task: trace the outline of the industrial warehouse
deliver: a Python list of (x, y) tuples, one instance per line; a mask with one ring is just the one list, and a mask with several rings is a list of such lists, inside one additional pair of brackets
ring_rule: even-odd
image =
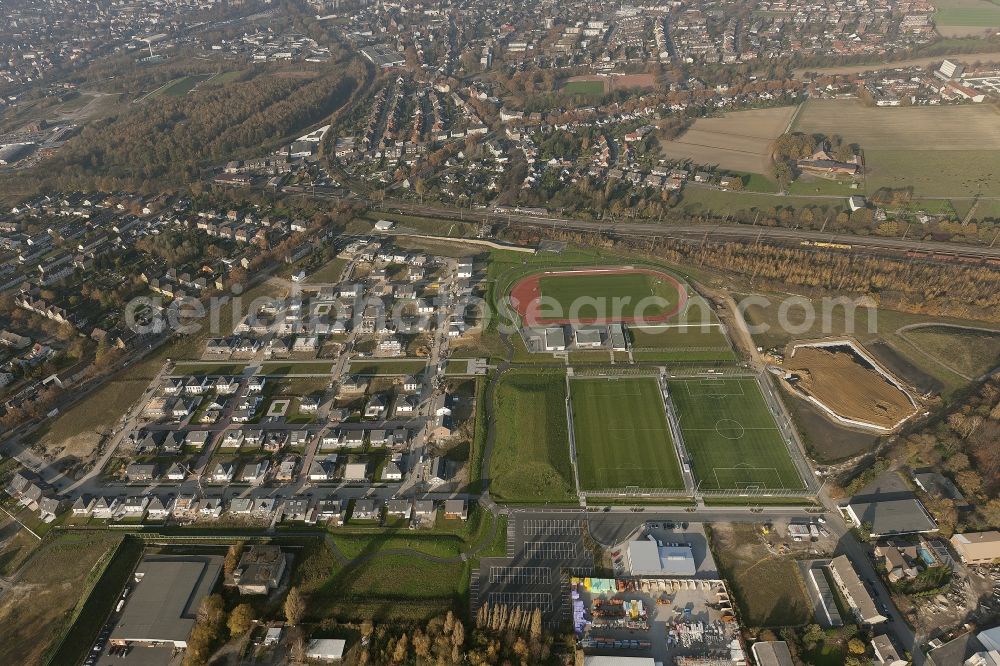
[(135, 587), (129, 596), (119, 620), (111, 634), (111, 643), (121, 645), (136, 644), (148, 646), (165, 646), (184, 649), (194, 627), (200, 603), (212, 590), (220, 576), (223, 558), (218, 556), (145, 556), (134, 572)]

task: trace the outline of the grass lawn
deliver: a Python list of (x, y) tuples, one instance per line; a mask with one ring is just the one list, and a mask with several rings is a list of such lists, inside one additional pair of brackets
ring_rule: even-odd
[(852, 189), (849, 182), (838, 181), (821, 178), (815, 178), (804, 176), (791, 183), (788, 187), (788, 193), (796, 195), (806, 195), (821, 196), (826, 195), (847, 197), (861, 193), (862, 189)]
[(163, 90), (162, 94), (168, 96), (182, 96), (187, 94), (194, 89), (197, 84), (208, 79), (212, 75), (206, 74), (201, 74), (197, 75), (190, 75), (174, 81), (167, 88)]
[(746, 173), (741, 175), (744, 182), (744, 190), (749, 191), (767, 193), (779, 192), (778, 184), (770, 178), (764, 175), (756, 173)]
[(292, 363), (284, 362), (263, 363), (261, 367), (260, 374), (270, 376), (281, 376), (299, 374), (329, 374), (333, 367), (333, 361), (319, 361), (315, 362)]
[(353, 561), (345, 565), (336, 558), (327, 542), (318, 542), (307, 546), (294, 574), (294, 580), (309, 597), (309, 615), (316, 619), (335, 617), (357, 619), (403, 620), (421, 619), (450, 610), (463, 612), (468, 603), (470, 573), (474, 557), (465, 561), (435, 562), (411, 553), (394, 552), (402, 549), (415, 551), (431, 557), (455, 559), (475, 545), (484, 545), (483, 556), (505, 553), (506, 524), (502, 519), (497, 526), (494, 540), (486, 542), (496, 519), (485, 511), (473, 508), (467, 521), (449, 521), (439, 517), (434, 528), (429, 531), (388, 533), (383, 530), (345, 527), (327, 536), (341, 554)]
[(677, 409), (680, 426), (696, 477), (704, 490), (715, 490), (753, 487), (771, 489), (801, 489), (805, 487), (797, 471), (789, 451), (755, 380), (751, 378), (727, 378), (723, 379), (678, 379), (669, 381), (670, 395)]
[(14, 520), (10, 520), (1, 528), (5, 534), (16, 529), (16, 534), (9, 538), (0, 552), (0, 575), (9, 577), (23, 564), (39, 544), (39, 540), (32, 536), (25, 530), (20, 528)]
[(496, 436), (490, 462), (490, 490), (495, 499), (513, 501), (565, 501), (574, 499), (565, 405), (566, 395), (564, 374), (560, 371), (540, 372), (513, 369), (501, 377), (496, 388), (494, 421), (491, 426), (496, 428)]
[(575, 379), (570, 383), (578, 470), (581, 489), (601, 490), (636, 486), (653, 489), (684, 489), (683, 479), (668, 427), (657, 380), (651, 377), (605, 379), (599, 378)]
[(817, 666), (841, 666), (844, 662), (845, 657), (843, 648), (839, 645), (835, 643), (822, 642), (811, 651), (802, 654), (807, 663)]
[(986, 0), (931, 0), (937, 10), (933, 16), (935, 24), (943, 26), (980, 27), (984, 28), (1000, 26), (1000, 4)]
[(807, 205), (828, 205), (846, 207), (846, 199), (838, 196), (818, 196), (807, 198), (791, 198), (774, 194), (750, 192), (734, 192), (689, 185), (682, 190), (680, 206), (687, 212), (710, 212), (716, 215), (726, 215), (741, 211), (748, 211), (756, 209), (767, 210), (771, 208), (796, 207)]
[(569, 81), (563, 85), (561, 92), (571, 95), (581, 95), (599, 97), (604, 94), (604, 81), (592, 81), (582, 80), (580, 81)]
[(385, 554), (358, 564), (342, 565), (334, 562), (328, 580), (309, 595), (309, 615), (315, 618), (353, 618), (362, 617), (383, 620), (423, 619), (442, 613), (450, 609), (461, 610), (468, 597), (470, 562), (438, 563), (407, 555)]
[(978, 377), (1000, 364), (1000, 333), (966, 330), (944, 326), (929, 326), (909, 330), (899, 334), (917, 347), (939, 360), (946, 365), (969, 377)]
[(691, 326), (667, 326), (629, 327), (628, 331), (633, 349), (683, 350), (727, 351), (731, 349), (728, 340), (720, 327), (716, 325), (710, 326), (695, 325)]
[(369, 376), (397, 376), (415, 374), (423, 371), (426, 367), (428, 361), (420, 359), (361, 359), (350, 362), (350, 373)]
[(900, 188), (911, 186), (917, 196), (942, 197), (967, 195), (1000, 196), (1000, 150), (912, 150), (870, 149), (865, 151), (865, 159), (868, 171), (866, 177), (867, 191), (871, 193), (882, 187)]
[[(544, 305), (541, 310), (542, 316), (558, 318), (577, 315), (574, 307), (579, 308), (579, 317), (591, 318), (596, 313), (602, 319), (610, 315), (612, 319), (631, 318), (639, 314), (649, 317), (657, 317), (674, 310), (681, 298), (676, 283), (648, 274), (639, 272), (616, 274), (549, 275), (541, 277), (539, 281), (541, 299), (552, 299), (561, 314), (548, 314)], [(643, 299), (660, 298), (665, 302), (650, 302), (648, 307), (639, 307)]]
[(87, 592), (102, 571), (107, 557), (123, 537), (119, 534), (97, 531), (93, 532), (66, 532), (44, 543), (22, 570), (18, 583), (7, 589), (0, 601), (0, 626), (4, 627), (4, 640), (0, 642), (0, 664), (32, 664), (45, 663), (44, 656), (60, 638), (68, 625), (76, 616)]
[(339, 282), (341, 274), (348, 263), (346, 259), (334, 258), (309, 275), (304, 282), (309, 283), (332, 283)]
[(193, 363), (189, 362), (176, 364), (171, 374), (175, 376), (190, 375), (239, 375), (246, 369), (246, 364), (242, 363)]
[(109, 614), (114, 607), (125, 584), (130, 577), (144, 550), (144, 545), (141, 540), (126, 538), (94, 585), (92, 590), (79, 610), (76, 620), (67, 633), (64, 641), (52, 656), (51, 664), (80, 663), (87, 654)]
[(632, 354), (634, 360), (638, 362), (680, 362), (716, 364), (722, 362), (730, 362), (736, 360), (736, 354), (732, 350), (726, 351), (702, 351), (680, 350), (657, 350), (655, 351), (639, 351)]

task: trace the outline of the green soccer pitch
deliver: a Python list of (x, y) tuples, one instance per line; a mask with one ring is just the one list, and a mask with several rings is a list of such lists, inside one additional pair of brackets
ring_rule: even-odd
[[(542, 276), (539, 281), (540, 296), (557, 302), (563, 317), (569, 315), (574, 304), (583, 302), (596, 303), (603, 318), (630, 320), (638, 314), (637, 307), (644, 299), (655, 297), (663, 299), (662, 304), (651, 304), (641, 313), (648, 318), (657, 318), (676, 311), (682, 298), (676, 281), (654, 273), (637, 271), (631, 272), (586, 273), (582, 271), (578, 274), (565, 273)], [(582, 306), (579, 315), (587, 317), (595, 314), (594, 306)], [(620, 309), (616, 308), (617, 301), (622, 303)]]
[(684, 486), (680, 467), (669, 430), (657, 380), (651, 377), (635, 378), (597, 378), (574, 378), (570, 385), (578, 474), (581, 491), (627, 488), (682, 490)]
[(701, 490), (803, 490), (805, 485), (797, 470), (787, 445), (777, 426), (757, 383), (753, 378), (699, 378), (670, 380), (668, 384), (669, 393), (677, 412), (682, 437)]

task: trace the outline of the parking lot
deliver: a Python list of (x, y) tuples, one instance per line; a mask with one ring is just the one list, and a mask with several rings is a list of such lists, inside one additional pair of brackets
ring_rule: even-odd
[(584, 544), (585, 529), (582, 520), (566, 518), (555, 512), (550, 519), (533, 512), (531, 519), (515, 513), (509, 518), (507, 538), (507, 558), (484, 558), (477, 576), (473, 577), (472, 590), (477, 593), (478, 604), (501, 604), (526, 610), (541, 609), (547, 623), (553, 626), (565, 621), (569, 618), (568, 575), (590, 575), (594, 560)]

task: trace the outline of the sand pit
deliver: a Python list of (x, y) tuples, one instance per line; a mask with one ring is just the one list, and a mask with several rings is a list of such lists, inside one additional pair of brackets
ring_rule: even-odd
[(845, 343), (837, 346), (799, 346), (786, 358), (784, 369), (793, 375), (790, 384), (819, 406), (830, 416), (843, 423), (889, 432), (917, 411), (909, 395), (896, 385), (882, 372), (866, 361), (861, 352)]

